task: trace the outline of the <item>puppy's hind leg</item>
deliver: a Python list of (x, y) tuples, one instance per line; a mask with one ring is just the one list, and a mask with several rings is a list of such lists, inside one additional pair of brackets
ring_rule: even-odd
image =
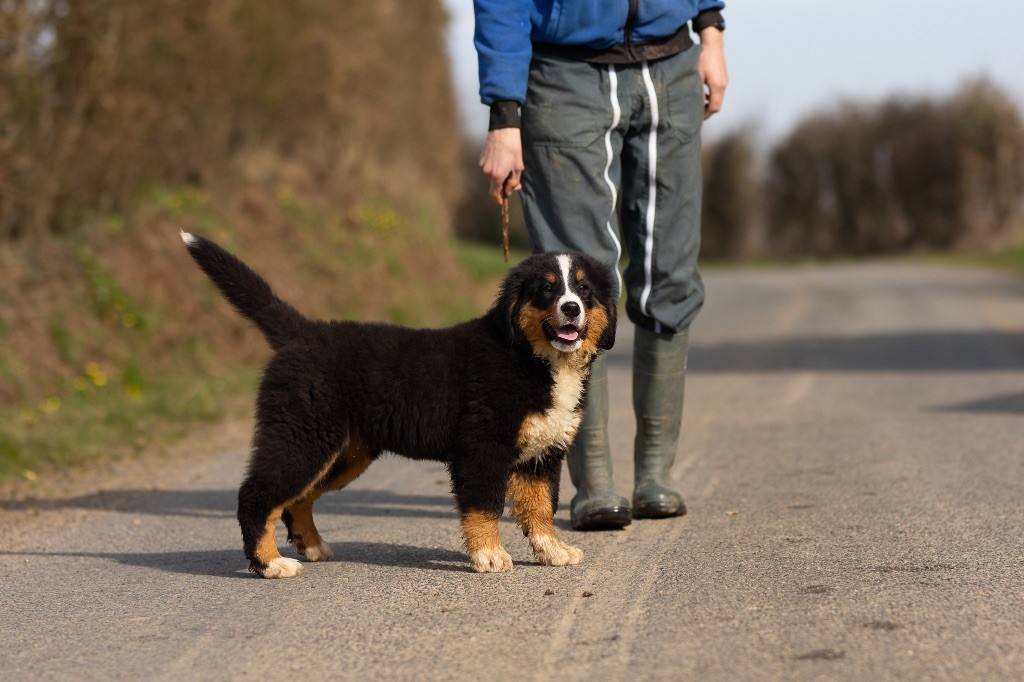
[[(340, 448), (333, 450), (312, 442), (296, 444), (275, 436), (272, 429), (258, 431), (247, 475), (239, 491), (237, 514), (242, 533), (244, 551), (252, 571), (265, 578), (293, 578), (302, 568), (297, 560), (280, 556), (275, 539), (275, 526), (286, 510), (298, 500), (308, 495), (329, 470), (338, 456)], [(294, 531), (297, 520), (293, 511), (286, 520)]]
[(307, 560), (313, 562), (330, 560), (332, 556), (331, 549), (324, 541), (315, 525), (312, 514), (313, 504), (326, 492), (343, 488), (353, 481), (366, 470), (372, 461), (369, 454), (369, 449), (364, 443), (351, 442), (344, 447), (328, 473), (307, 495), (295, 502), (286, 509), (283, 516), (289, 531), (288, 541), (294, 544), (297, 552), (305, 556)]
[(296, 576), (302, 568), (299, 562), (290, 558), (282, 557), (278, 550), (274, 536), (274, 531), (277, 520), (281, 517), (284, 508), (281, 504), (267, 509), (265, 505), (252, 500), (258, 494), (244, 484), (240, 492), (238, 517), (242, 530), (244, 548), (250, 570), (265, 578), (287, 578)]

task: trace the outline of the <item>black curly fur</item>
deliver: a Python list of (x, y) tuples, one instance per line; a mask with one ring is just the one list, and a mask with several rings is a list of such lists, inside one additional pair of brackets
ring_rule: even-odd
[[(346, 464), (331, 461), (353, 439), (368, 445), (371, 460), (388, 451), (412, 458), (446, 462), (459, 512), (472, 510), (501, 515), (508, 481), (512, 471), (549, 480), (554, 506), (564, 448), (552, 447), (543, 456), (518, 464), (517, 436), (527, 416), (551, 407), (553, 378), (549, 361), (537, 356), (518, 320), (524, 305), (543, 310), (554, 302), (544, 283), (558, 270), (555, 254), (533, 256), (509, 271), (494, 306), (484, 316), (445, 329), (411, 329), (387, 324), (309, 320), (274, 295), (266, 281), (214, 242), (197, 236), (183, 235), (193, 258), (241, 314), (255, 322), (276, 352), (265, 368), (256, 404), (256, 427), (248, 470), (239, 492), (238, 516), (246, 555), (255, 569), (261, 568), (253, 552), (272, 511), (296, 499), (320, 480), (331, 480)], [(574, 270), (586, 275), (579, 293), (586, 309), (602, 306), (610, 319), (597, 344), (603, 350), (614, 344), (615, 312), (613, 271), (589, 257), (575, 253), (571, 255)], [(291, 515), (286, 513), (285, 521), (291, 531)]]

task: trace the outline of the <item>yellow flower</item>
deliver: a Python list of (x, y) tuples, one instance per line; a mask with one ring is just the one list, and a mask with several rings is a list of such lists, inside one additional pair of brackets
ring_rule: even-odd
[(95, 386), (100, 387), (106, 385), (108, 381), (108, 377), (96, 362), (88, 362), (85, 366), (85, 372), (92, 381)]
[(51, 414), (60, 410), (61, 406), (61, 402), (59, 398), (55, 397), (48, 397), (40, 403), (39, 408), (40, 412), (47, 414)]
[(279, 185), (275, 193), (277, 200), (282, 204), (288, 204), (294, 202), (294, 196), (290, 188), (284, 185)]

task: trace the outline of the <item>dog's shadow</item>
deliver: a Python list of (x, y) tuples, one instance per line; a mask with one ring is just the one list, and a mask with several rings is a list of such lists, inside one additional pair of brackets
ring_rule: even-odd
[[(174, 574), (223, 578), (251, 578), (256, 577), (245, 568), (245, 561), (240, 549), (142, 553), (97, 552), (0, 552), (0, 556), (15, 557), (102, 559), (124, 565), (156, 570)], [(462, 553), (442, 548), (413, 546), (388, 543), (332, 542), (333, 557), (331, 561), (318, 565), (329, 569), (331, 564), (361, 564), (378, 567), (466, 572), (472, 571), (466, 556)], [(317, 571), (313, 564), (303, 561), (305, 571)], [(289, 550), (282, 550), (286, 556), (298, 556)]]
[[(237, 498), (236, 490), (168, 490), (118, 489), (71, 497), (54, 499), (34, 498), (0, 501), (0, 509), (15, 511), (48, 511), (68, 509), (98, 510), (159, 516), (178, 516), (212, 518), (234, 517)], [(361, 489), (328, 494), (321, 498), (316, 507), (317, 513), (336, 514), (373, 517), (384, 516), (427, 518), (447, 518), (452, 517), (453, 499), (446, 495), (419, 495), (395, 493), (388, 490)]]
[[(80, 509), (110, 511), (134, 515), (171, 516), (227, 519), (235, 516), (236, 494), (235, 490), (162, 490), (122, 489), (65, 498), (11, 500), (0, 502), (0, 508), (17, 511)], [(70, 557), (103, 559), (124, 565), (153, 569), (175, 574), (229, 578), (245, 578), (254, 576), (245, 569), (245, 560), (239, 549), (141, 553), (137, 552), (0, 552), (0, 556), (37, 557)], [(317, 505), (317, 514), (366, 516), (373, 517), (456, 519), (451, 496), (396, 493), (388, 490), (361, 489), (326, 495)], [(383, 543), (329, 541), (333, 554), (332, 562), (395, 568), (472, 572), (467, 556), (461, 552), (442, 548)], [(556, 519), (554, 524), (563, 529), (570, 529), (567, 521)], [(292, 550), (282, 548), (286, 556), (296, 556)]]
[[(29, 498), (13, 500), (0, 500), (0, 509), (14, 511), (56, 511), (68, 509), (98, 510), (157, 516), (178, 516), (198, 518), (234, 518), (237, 492), (233, 490), (167, 490), (119, 489), (63, 498)], [(408, 494), (376, 489), (362, 489), (329, 493), (316, 503), (315, 516), (328, 515), (375, 517), (456, 519), (453, 498), (449, 495)], [(568, 520), (555, 517), (554, 524), (562, 530), (572, 530)], [(563, 502), (559, 509), (568, 508)]]

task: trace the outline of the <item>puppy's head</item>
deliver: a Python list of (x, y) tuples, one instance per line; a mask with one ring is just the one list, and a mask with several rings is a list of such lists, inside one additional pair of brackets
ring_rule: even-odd
[(542, 254), (526, 259), (512, 270), (504, 280), (499, 298), (492, 311), (510, 345), (528, 344), (537, 357), (554, 357), (560, 354), (582, 353), (591, 354), (610, 349), (614, 345), (616, 321), (615, 278), (612, 269), (580, 252)]

